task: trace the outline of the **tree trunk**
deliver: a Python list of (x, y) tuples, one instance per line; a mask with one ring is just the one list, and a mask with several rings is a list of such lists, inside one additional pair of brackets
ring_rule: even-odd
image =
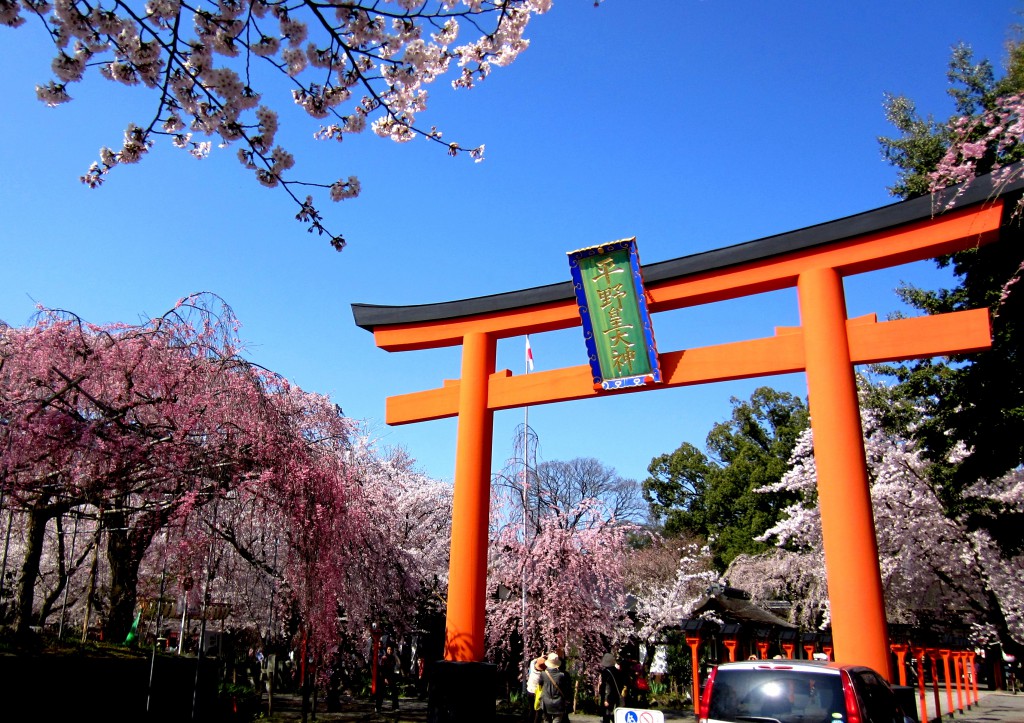
[(63, 516), (59, 514), (56, 518), (57, 546), (57, 568), (56, 583), (54, 587), (48, 594), (44, 595), (38, 617), (39, 624), (44, 626), (52, 610), (53, 606), (67, 586), (69, 576), (64, 535)]
[(107, 558), (111, 576), (110, 587), (109, 612), (104, 627), (104, 638), (116, 642), (122, 642), (129, 632), (134, 620), (137, 601), (137, 590), (140, 565), (156, 534), (164, 525), (169, 514), (167, 510), (157, 512), (146, 512), (137, 517), (132, 525), (127, 512), (107, 513), (104, 517), (104, 526), (107, 533)]
[(137, 529), (127, 529), (127, 518), (123, 513), (108, 514), (103, 517), (107, 535), (107, 545), (106, 554), (111, 576), (110, 580), (109, 607), (108, 614), (103, 625), (105, 641), (120, 642), (124, 640), (130, 630), (134, 619), (137, 596), (138, 574), (142, 556), (149, 542), (143, 543)]
[(15, 612), (15, 633), (20, 637), (26, 636), (35, 621), (33, 613), (35, 585), (38, 576), (47, 522), (57, 514), (52, 507), (45, 507), (45, 500), (41, 506), (28, 510), (26, 528), (26, 550), (21, 567)]

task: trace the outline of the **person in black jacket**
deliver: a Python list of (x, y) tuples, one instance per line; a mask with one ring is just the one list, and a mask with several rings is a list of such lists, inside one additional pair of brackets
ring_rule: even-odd
[(557, 653), (552, 652), (547, 657), (545, 662), (546, 666), (541, 678), (542, 686), (542, 696), (541, 700), (545, 723), (569, 723), (568, 715), (571, 704), (570, 696), (571, 692), (570, 676), (560, 669), (562, 662)]
[(602, 723), (612, 723), (614, 719), (614, 709), (622, 705), (622, 692), (625, 686), (626, 682), (621, 670), (617, 666), (615, 656), (609, 652), (604, 655), (602, 659), (600, 694), (602, 709)]

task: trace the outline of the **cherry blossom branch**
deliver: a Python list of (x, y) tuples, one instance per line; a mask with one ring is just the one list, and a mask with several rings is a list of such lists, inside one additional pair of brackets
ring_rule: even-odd
[[(82, 80), (88, 69), (97, 69), (104, 78), (127, 85), (143, 85), (157, 93), (156, 111), (147, 126), (128, 124), (120, 150), (105, 148), (81, 179), (88, 187), (99, 187), (115, 166), (139, 162), (160, 135), (169, 136), (174, 145), (201, 159), (210, 153), (214, 142), (192, 140), (195, 134), (217, 139), (220, 147), (240, 142), (239, 160), (263, 186), (283, 189), (300, 208), (295, 218), (342, 250), (345, 239), (328, 231), (311, 194), (303, 197), (298, 188), (325, 190), (332, 202), (357, 197), (362, 189), (355, 175), (326, 183), (292, 179), (293, 156), (274, 142), (279, 118), (252, 84), (266, 78), (256, 78), (252, 58), (262, 58), (292, 85), (291, 99), (315, 119), (331, 117), (337, 122), (319, 128), (314, 138), (340, 140), (346, 135), (360, 133), (369, 125), (375, 134), (401, 143), (420, 137), (443, 146), (450, 156), (465, 154), (477, 162), (483, 160), (484, 145), (468, 146), (443, 139), (440, 129), (419, 127), (416, 117), (427, 108), (427, 86), (450, 72), (454, 64), (461, 69), (451, 86), (470, 89), (490, 75), (492, 67), (508, 65), (529, 45), (523, 34), (531, 17), (548, 11), (552, 0), (390, 0), (383, 2), (248, 0), (218, 0), (214, 9), (194, 7), (181, 0), (113, 0), (112, 10), (80, 0), (0, 0), (0, 25), (20, 27), (28, 14), (42, 21), (58, 50), (51, 67), (55, 78), (37, 88), (38, 99), (51, 106), (71, 101), (66, 86)], [(277, 22), (277, 34), (264, 27), (264, 19)], [(460, 23), (470, 30), (469, 37), (460, 39)], [(191, 27), (181, 21), (185, 12), (191, 13)], [(350, 112), (341, 112), (339, 105), (352, 102)]]

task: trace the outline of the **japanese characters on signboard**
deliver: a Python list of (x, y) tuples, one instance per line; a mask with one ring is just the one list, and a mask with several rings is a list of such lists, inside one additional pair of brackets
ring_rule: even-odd
[(651, 321), (646, 302), (635, 239), (627, 239), (569, 252), (568, 257), (585, 337), (595, 388), (609, 390), (629, 388), (662, 381)]

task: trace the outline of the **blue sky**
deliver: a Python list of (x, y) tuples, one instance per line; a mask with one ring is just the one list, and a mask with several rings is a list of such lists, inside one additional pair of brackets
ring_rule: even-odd
[[(421, 120), (465, 145), (487, 144), (486, 161), (476, 164), (420, 140), (401, 146), (368, 134), (338, 143), (311, 140), (317, 125), (292, 111), (282, 89), (282, 141), (297, 157), (297, 176), (322, 180), (359, 175), (363, 196), (324, 208), (329, 226), (344, 233), (350, 244), (340, 255), (294, 220), (295, 209), (284, 193), (259, 187), (227, 148), (200, 162), (163, 142), (138, 166), (117, 168), (99, 191), (78, 182), (102, 145), (118, 145), (126, 123), (150, 121), (153, 97), (91, 77), (70, 91), (76, 101), (52, 110), (35, 101), (34, 86), (48, 80), (52, 51), (39, 27), (0, 28), (1, 96), (0, 143), (0, 318), (15, 326), (28, 324), (37, 304), (70, 310), (91, 322), (132, 321), (162, 313), (190, 292), (212, 291), (224, 298), (241, 320), (250, 358), (310, 390), (330, 394), (350, 417), (364, 420), (383, 445), (403, 445), (433, 477), (450, 480), (454, 472), (456, 422), (452, 419), (390, 428), (383, 423), (386, 396), (432, 388), (459, 374), (458, 349), (388, 354), (352, 322), (351, 303), (418, 304), (484, 295), (569, 280), (567, 251), (635, 235), (642, 262), (651, 263), (780, 233), (886, 205), (896, 172), (882, 160), (876, 137), (893, 133), (883, 115), (883, 93), (905, 94), (940, 119), (952, 113), (945, 75), (951, 47), (962, 40), (1000, 67), (1019, 3), (1008, 0), (867, 0), (860, 2), (721, 0), (606, 0), (598, 9), (588, 0), (556, 0), (552, 11), (530, 23), (531, 49), (472, 92), (456, 91), (440, 81)], [(762, 383), (806, 397), (803, 374), (531, 407), (542, 460), (596, 457), (625, 476), (643, 480), (649, 460), (687, 441), (702, 446), (711, 425), (728, 417), (731, 397), (747, 398)], [(795, 292), (655, 315), (659, 349), (671, 350), (772, 335), (774, 327), (799, 324)], [(899, 310), (893, 289), (901, 280), (932, 288), (948, 278), (928, 262), (847, 280), (849, 315)], [(582, 334), (576, 329), (530, 337), (538, 370), (586, 363)], [(494, 467), (508, 457), (522, 410), (495, 415)], [(522, 338), (500, 343), (498, 365), (523, 372)]]

